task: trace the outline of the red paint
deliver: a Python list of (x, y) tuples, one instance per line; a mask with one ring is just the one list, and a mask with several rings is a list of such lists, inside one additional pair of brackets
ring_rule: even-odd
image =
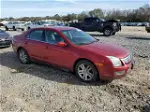
[[(63, 30), (70, 30), (75, 28), (65, 27), (50, 27), (48, 28), (34, 28), (37, 29), (51, 30), (55, 31), (61, 35), (62, 37), (66, 42), (67, 43), (61, 42), (60, 42), (56, 45), (54, 45), (47, 43), (30, 40), (26, 38), (26, 36), (29, 32), (33, 30), (33, 29), (30, 30), (20, 35), (15, 36), (13, 39), (13, 48), (16, 53), (18, 49), (18, 48), (23, 47), (28, 53), (31, 59), (36, 59), (47, 62), (51, 64), (55, 64), (55, 65), (69, 69), (72, 71), (74, 71), (74, 66), (75, 62), (79, 59), (86, 59), (91, 61), (96, 66), (99, 73), (100, 78), (105, 80), (116, 79), (120, 78), (126, 75), (128, 70), (128, 68), (129, 70), (133, 60), (127, 64), (123, 64), (123, 66), (119, 67), (114, 67), (110, 60), (105, 56), (114, 56), (120, 58), (120, 59), (126, 57), (130, 53), (128, 50), (117, 45), (112, 44), (103, 42), (96, 42), (91, 44), (78, 46), (71, 43), (60, 31)], [(123, 70), (127, 71), (121, 76), (116, 76), (115, 73), (117, 71), (121, 71)], [(95, 64), (97, 63), (99, 63), (103, 64), (103, 66), (99, 66)]]

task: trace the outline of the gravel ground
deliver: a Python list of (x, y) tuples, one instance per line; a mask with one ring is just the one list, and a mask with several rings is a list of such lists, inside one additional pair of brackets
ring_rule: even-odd
[[(108, 84), (101, 82), (90, 83), (88, 84), (80, 81), (74, 74), (62, 71), (56, 68), (50, 66), (33, 63), (28, 65), (24, 65), (20, 63), (16, 55), (11, 48), (0, 49), (0, 68), (1, 90), (0, 88), (1, 96), (0, 102), (1, 104), (1, 111), (6, 112), (69, 112), (150, 112), (150, 34), (143, 32), (131, 31), (133, 32), (126, 31), (115, 34), (117, 35), (109, 37), (104, 37), (98, 33), (89, 33), (98, 38), (102, 41), (112, 42), (123, 46), (127, 48), (132, 50), (135, 54), (136, 63), (135, 67), (132, 72), (122, 79), (116, 80)], [(11, 32), (8, 32), (12, 35), (18, 34), (18, 32), (9, 31)]]

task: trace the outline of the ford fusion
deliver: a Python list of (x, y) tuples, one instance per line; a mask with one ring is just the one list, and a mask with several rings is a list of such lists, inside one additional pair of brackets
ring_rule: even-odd
[(134, 63), (134, 59), (132, 54), (133, 53), (128, 50), (120, 46), (109, 43), (103, 42), (97, 39), (78, 29), (70, 27), (46, 27), (42, 28), (37, 28), (31, 29), (27, 31), (20, 35), (14, 36), (12, 44), (14, 51), (17, 53), (20, 60), (23, 64), (27, 64), (31, 62), (33, 60), (37, 60), (41, 62), (45, 62), (70, 71), (75, 73), (81, 80), (87, 82), (91, 82), (95, 81), (99, 78), (103, 80), (109, 80), (118, 79), (124, 77), (132, 68), (133, 70)]

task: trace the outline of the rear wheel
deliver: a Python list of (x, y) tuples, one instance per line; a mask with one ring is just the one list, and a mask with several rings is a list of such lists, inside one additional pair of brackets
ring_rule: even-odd
[(92, 62), (85, 60), (81, 60), (83, 61), (79, 61), (76, 65), (75, 68), (75, 72), (76, 74), (82, 81), (87, 82), (92, 82), (97, 80), (98, 78), (98, 72), (96, 68), (93, 64), (94, 63), (90, 63)]
[(113, 34), (111, 33), (113, 33), (111, 28), (105, 28), (103, 32), (103, 33), (105, 36), (109, 36)]
[(13, 31), (16, 31), (16, 29), (14, 25), (13, 27)]
[(6, 26), (5, 25), (5, 30), (8, 31), (8, 27)]
[(20, 58), (21, 63), (25, 64), (29, 64), (30, 62), (30, 58), (27, 52), (26, 53), (26, 49), (25, 51), (22, 47), (18, 52), (19, 60)]

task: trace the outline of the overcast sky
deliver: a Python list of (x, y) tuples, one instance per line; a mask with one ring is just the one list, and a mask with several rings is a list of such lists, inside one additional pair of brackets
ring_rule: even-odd
[(95, 8), (100, 8), (108, 10), (115, 9), (135, 9), (146, 4), (150, 4), (150, 0), (0, 0), (0, 18), (7, 17), (22, 17), (41, 16), (51, 16), (56, 14), (65, 15), (63, 14), (74, 13), (79, 13), (83, 11), (87, 11), (91, 10)]

